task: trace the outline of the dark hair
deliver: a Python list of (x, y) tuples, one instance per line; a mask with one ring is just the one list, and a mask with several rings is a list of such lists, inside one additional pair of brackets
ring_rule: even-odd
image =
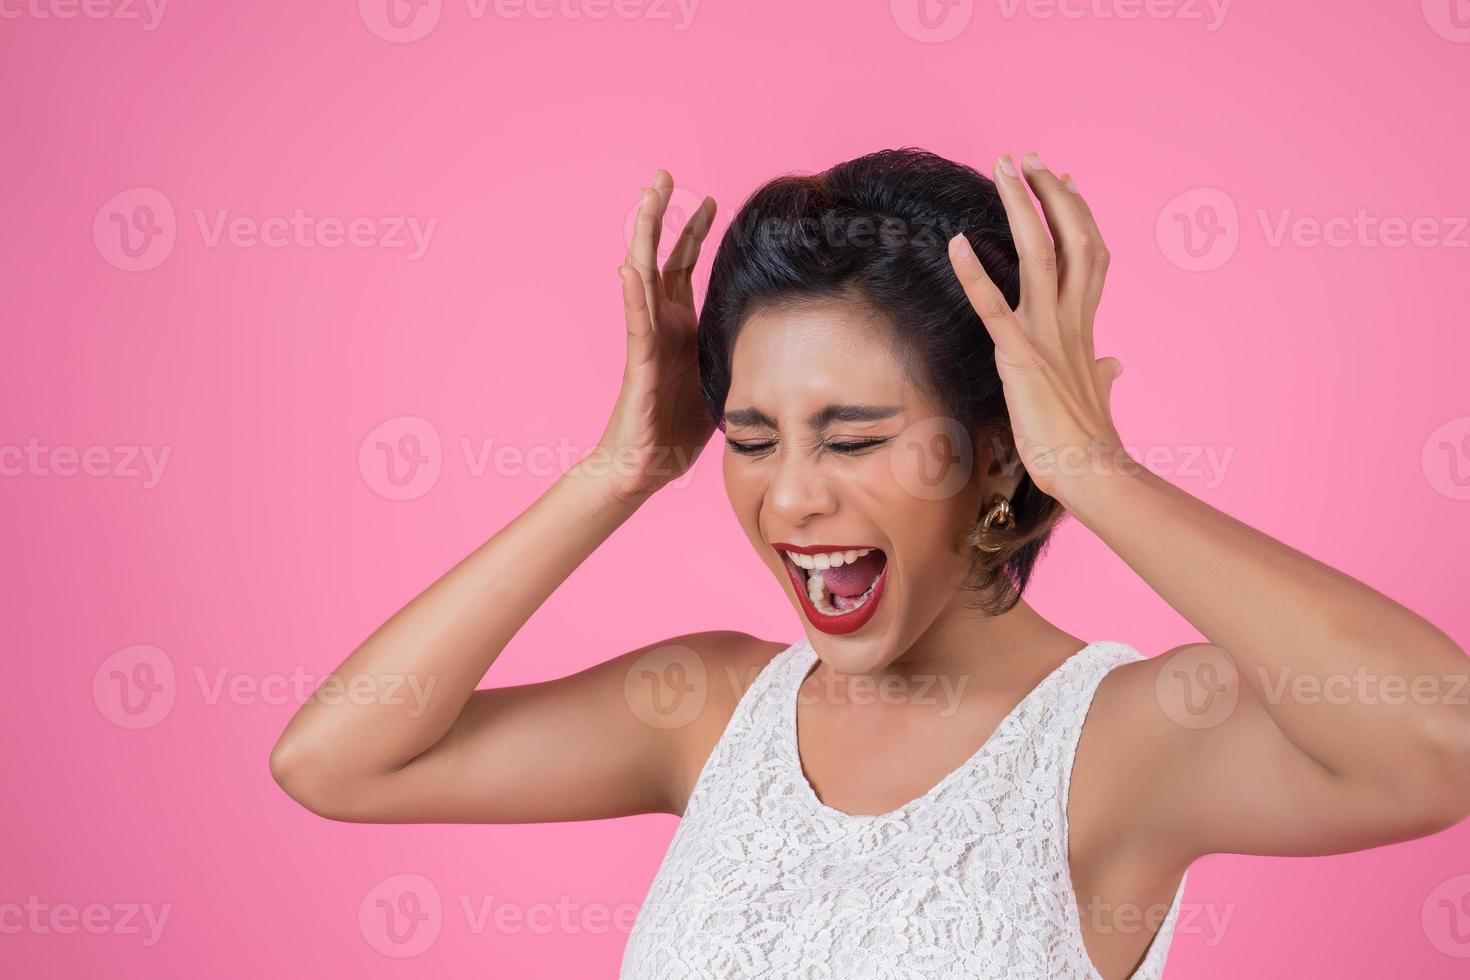
[[(1010, 421), (994, 359), (994, 345), (951, 269), (946, 243), (962, 231), (1013, 309), (1019, 302), (1019, 261), (1002, 202), (993, 181), (971, 168), (914, 147), (873, 152), (811, 176), (781, 176), (762, 186), (746, 200), (722, 239), (712, 265), (698, 332), (702, 392), (711, 417), (722, 430), (734, 343), (745, 320), (762, 305), (812, 299), (856, 301), (879, 313), (890, 329), (894, 350), (912, 380), (923, 387), (976, 440), (976, 466), (988, 460), (977, 443), (1010, 438)], [(1064, 509), (1024, 474), (1011, 503), (1014, 522), (1008, 530), (984, 529), (977, 514), (968, 539), (999, 550), (977, 550), (963, 588), (977, 595), (976, 606), (994, 615), (1008, 610), (1019, 600)]]

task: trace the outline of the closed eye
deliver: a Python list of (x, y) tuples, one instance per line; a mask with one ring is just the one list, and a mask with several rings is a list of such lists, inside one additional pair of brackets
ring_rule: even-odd
[(739, 442), (727, 439), (727, 444), (734, 452), (747, 455), (753, 455), (767, 450), (775, 445), (774, 441), (757, 442), (753, 443)]
[[(831, 442), (825, 444), (825, 448), (841, 454), (851, 454), (888, 442), (886, 438), (859, 441)], [(727, 445), (735, 452), (746, 455), (753, 455), (767, 451), (776, 444), (773, 440), (757, 442), (740, 442), (727, 439)]]
[(840, 453), (853, 453), (885, 443), (888, 439), (882, 438), (861, 441), (828, 443), (827, 448)]

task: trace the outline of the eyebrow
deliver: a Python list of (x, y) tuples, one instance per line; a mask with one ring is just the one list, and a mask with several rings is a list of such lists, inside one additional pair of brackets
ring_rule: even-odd
[[(889, 418), (902, 412), (904, 407), (895, 405), (829, 404), (808, 417), (807, 423), (810, 428), (818, 431), (835, 422), (847, 423), (877, 421)], [(776, 430), (780, 428), (774, 420), (756, 408), (744, 408), (727, 411), (722, 418), (726, 425), (760, 427)]]

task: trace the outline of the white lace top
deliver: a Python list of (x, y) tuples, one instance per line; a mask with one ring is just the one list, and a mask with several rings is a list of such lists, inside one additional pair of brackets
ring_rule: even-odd
[[(689, 980), (693, 978), (800, 978), (804, 980), (850, 980), (854, 978), (1100, 978), (1085, 950), (1067, 856), (1066, 804), (1072, 759), (1095, 688), (1110, 669), (1143, 656), (1128, 644), (1099, 640), (1078, 651), (1043, 680), (1005, 717), (985, 745), (925, 794), (884, 815), (852, 815), (821, 803), (802, 771), (796, 741), (796, 710), (800, 685), (818, 658), (806, 637), (772, 658), (745, 693), (698, 777), (680, 824), (629, 936), (620, 973), (623, 980)], [(1134, 980), (1152, 980), (1161, 974), (1184, 889), (1182, 882)]]

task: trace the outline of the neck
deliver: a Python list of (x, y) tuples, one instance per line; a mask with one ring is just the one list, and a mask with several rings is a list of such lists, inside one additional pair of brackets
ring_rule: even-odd
[(886, 667), (884, 673), (909, 676), (915, 673), (968, 675), (983, 684), (989, 679), (1002, 677), (1018, 671), (1029, 674), (1039, 662), (1050, 662), (1065, 657), (1085, 644), (1048, 622), (1023, 600), (1006, 613), (996, 616), (965, 607), (957, 601), (948, 606), (905, 652)]

